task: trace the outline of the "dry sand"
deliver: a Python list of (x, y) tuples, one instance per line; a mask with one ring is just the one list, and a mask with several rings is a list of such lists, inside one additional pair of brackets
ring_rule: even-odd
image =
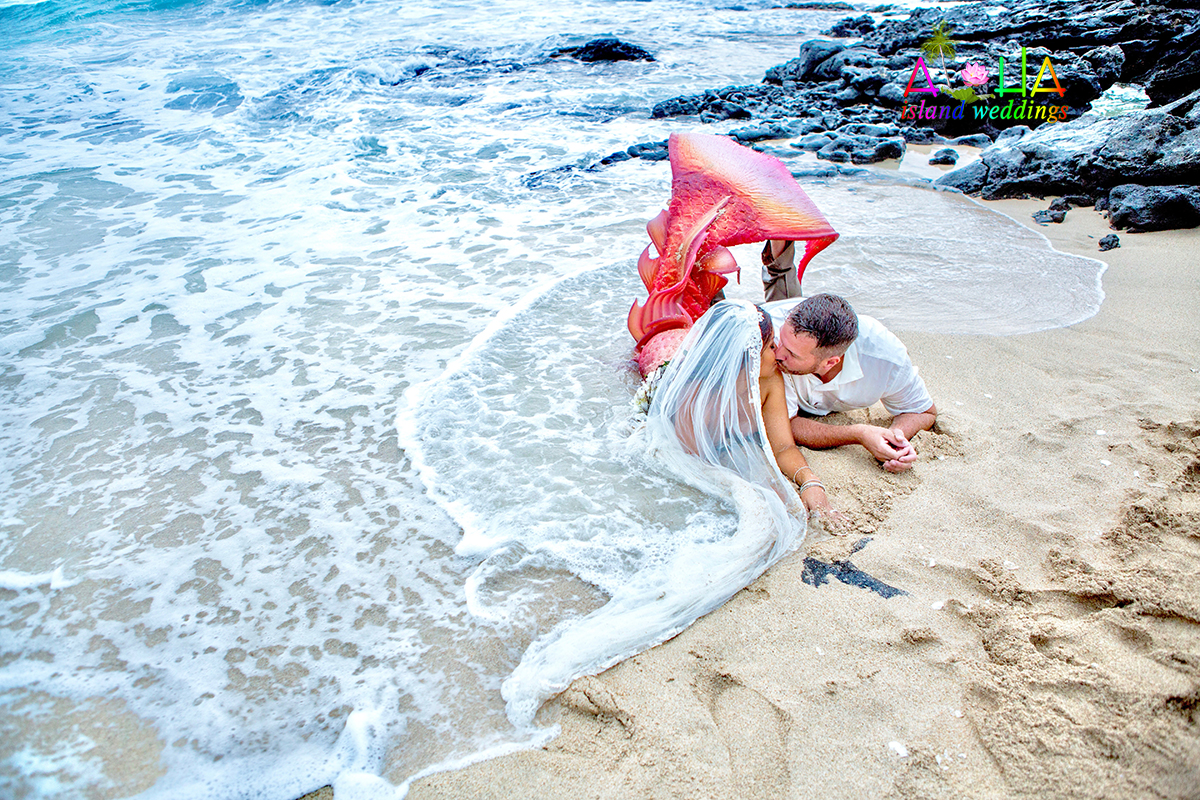
[[(1200, 231), (1121, 234), (1122, 248), (1100, 255), (1096, 241), (1112, 231), (1094, 210), (1074, 209), (1062, 225), (1039, 228), (1028, 217), (1046, 201), (1007, 201), (991, 205), (1050, 237), (1057, 249), (1105, 259), (1105, 302), (1096, 317), (1070, 328), (1007, 338), (903, 334), (942, 412), (936, 429), (917, 438), (921, 460), (913, 473), (889, 476), (858, 448), (816, 453), (810, 459), (862, 532), (791, 556), (680, 636), (594, 677), (583, 678), (541, 710), (541, 722), (562, 725), (562, 734), (547, 746), (415, 781), (410, 799), (451, 798), (1200, 798)], [(890, 598), (830, 577), (818, 586), (807, 556), (845, 561), (906, 594)]]

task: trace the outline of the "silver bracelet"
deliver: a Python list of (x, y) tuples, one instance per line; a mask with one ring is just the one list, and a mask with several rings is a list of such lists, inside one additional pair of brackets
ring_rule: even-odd
[(801, 484), (798, 491), (801, 493), (810, 488), (819, 487), (823, 489), (826, 487), (818, 480), (814, 479), (805, 482)]
[(792, 479), (792, 483), (797, 483), (796, 478), (799, 472), (806, 469), (813, 473), (812, 467), (805, 465), (798, 468), (794, 473)]

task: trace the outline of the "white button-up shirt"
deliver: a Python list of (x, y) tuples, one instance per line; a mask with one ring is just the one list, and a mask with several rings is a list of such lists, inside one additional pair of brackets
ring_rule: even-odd
[[(826, 384), (815, 375), (794, 375), (783, 372), (789, 414), (794, 415), (798, 409), (814, 415), (822, 416), (835, 412), (868, 407), (879, 401), (891, 415), (924, 412), (935, 404), (904, 346), (898, 338), (872, 317), (858, 314), (859, 334), (845, 354), (841, 371)], [(763, 304), (775, 324), (776, 338), (789, 312), (799, 300), (790, 299)]]

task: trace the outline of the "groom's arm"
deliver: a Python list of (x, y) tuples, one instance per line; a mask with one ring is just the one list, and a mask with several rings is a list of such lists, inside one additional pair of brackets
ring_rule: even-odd
[(871, 426), (857, 425), (842, 425), (827, 423), (815, 418), (803, 416), (791, 417), (791, 430), (797, 444), (812, 449), (826, 449), (853, 444), (863, 445), (861, 428)]
[(932, 406), (924, 412), (896, 415), (890, 428), (864, 424), (838, 425), (803, 416), (796, 416), (791, 419), (792, 433), (798, 444), (813, 449), (825, 449), (854, 444), (862, 446), (878, 460), (885, 463), (896, 462), (895, 466), (901, 469), (907, 468), (908, 463), (915, 459), (915, 452), (908, 440), (918, 432), (929, 429), (936, 420), (936, 407)]
[(917, 413), (908, 413), (896, 415), (893, 419), (892, 428), (901, 430), (906, 438), (910, 439), (919, 432), (931, 429), (936, 421), (937, 415), (936, 405), (931, 405), (926, 411)]

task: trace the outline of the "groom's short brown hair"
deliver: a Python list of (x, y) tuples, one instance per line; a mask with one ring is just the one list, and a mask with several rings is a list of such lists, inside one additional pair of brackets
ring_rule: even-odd
[(797, 335), (806, 334), (816, 338), (817, 348), (845, 350), (856, 338), (858, 334), (857, 316), (847, 301), (837, 295), (822, 293), (805, 299), (798, 303), (787, 316), (786, 321)]

